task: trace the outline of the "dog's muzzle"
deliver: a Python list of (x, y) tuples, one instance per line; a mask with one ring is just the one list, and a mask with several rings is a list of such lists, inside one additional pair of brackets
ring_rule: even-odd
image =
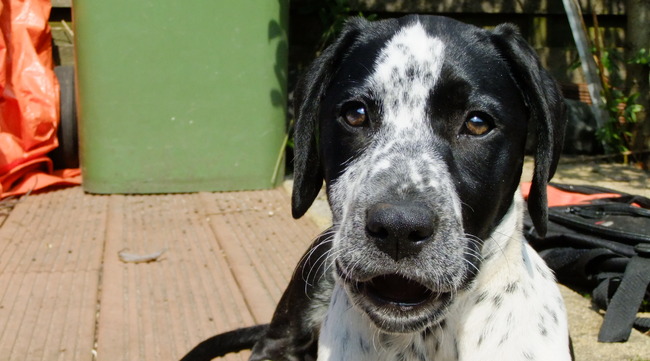
[(412, 332), (429, 326), (441, 317), (452, 296), (452, 288), (443, 283), (431, 280), (418, 266), (422, 258), (422, 252), (435, 238), (439, 222), (434, 212), (426, 205), (415, 202), (381, 202), (370, 206), (366, 212), (365, 226), (366, 240), (382, 253), (389, 266), (377, 264), (371, 272), (353, 272), (340, 263), (336, 264), (338, 276), (345, 283), (347, 291), (355, 303), (363, 309), (378, 327), (389, 332)]

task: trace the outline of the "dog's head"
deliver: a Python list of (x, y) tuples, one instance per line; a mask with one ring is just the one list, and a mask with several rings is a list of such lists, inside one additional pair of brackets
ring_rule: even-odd
[(528, 209), (538, 231), (544, 234), (547, 220), (546, 185), (555, 169), (559, 156), (565, 122), (563, 103), (555, 83), (541, 66), (535, 53), (512, 26), (502, 25), (490, 32), (446, 18), (429, 16), (410, 16), (403, 18), (373, 22), (357, 19), (348, 22), (337, 41), (316, 60), (297, 87), (295, 95), (295, 177), (292, 208), (295, 217), (301, 217), (312, 203), (325, 180), (336, 231), (332, 254), (338, 275), (355, 304), (363, 309), (377, 326), (387, 331), (403, 332), (421, 329), (440, 319), (455, 292), (467, 286), (479, 268), (481, 247), (511, 206), (520, 180), (528, 127), (536, 128), (535, 171)]

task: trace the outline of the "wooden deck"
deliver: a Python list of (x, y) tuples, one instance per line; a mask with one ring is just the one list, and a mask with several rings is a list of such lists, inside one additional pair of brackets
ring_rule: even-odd
[[(295, 221), (290, 217), (289, 198), (284, 189), (250, 192), (135, 196), (113, 195), (107, 196), (87, 195), (77, 187), (22, 197), (11, 210), (12, 202), (0, 202), (0, 361), (122, 361), (177, 360), (201, 340), (220, 332), (269, 320), (295, 265), (313, 237), (330, 223), (319, 219), (320, 228), (307, 218)], [(590, 301), (562, 286), (569, 313), (570, 327), (578, 360), (600, 361), (650, 361), (650, 338), (635, 331), (627, 343), (603, 344), (595, 341), (603, 317), (590, 309)], [(120, 251), (136, 256), (155, 254), (162, 251), (163, 255), (153, 263), (126, 263), (119, 257)], [(247, 360), (248, 353), (228, 356), (226, 360)], [(325, 213), (327, 206), (316, 202), (317, 213)], [(648, 194), (645, 186), (639, 190), (641, 194)]]
[[(308, 219), (294, 220), (290, 218), (289, 198), (283, 189), (250, 192), (128, 196), (120, 195), (101, 196), (84, 194), (80, 187), (22, 197), (0, 228), (0, 360), (98, 360), (102, 361), (139, 360), (176, 360), (200, 341), (216, 333), (255, 323), (268, 322), (295, 265), (311, 240), (320, 230)], [(154, 263), (127, 263), (118, 255), (121, 251), (133, 255), (145, 255), (165, 251)], [(247, 353), (226, 358), (230, 360), (246, 360)]]

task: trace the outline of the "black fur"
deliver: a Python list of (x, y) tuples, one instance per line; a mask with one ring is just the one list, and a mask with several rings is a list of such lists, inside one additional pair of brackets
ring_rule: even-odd
[(532, 124), (536, 127), (536, 134), (535, 167), (532, 186), (528, 201), (528, 209), (537, 232), (542, 236), (546, 234), (548, 217), (546, 188), (549, 181), (554, 174), (560, 157), (566, 125), (565, 104), (555, 81), (543, 68), (536, 53), (525, 41), (514, 26), (507, 24), (496, 27), (494, 32), (493, 41), (496, 47), (502, 51), (504, 57), (511, 66), (513, 75), (517, 81), (526, 100)]
[(210, 360), (214, 358), (225, 356), (226, 354), (252, 348), (260, 338), (261, 338), (268, 332), (269, 324), (263, 324), (234, 330), (214, 336), (203, 341), (186, 354), (180, 361), (187, 361)]

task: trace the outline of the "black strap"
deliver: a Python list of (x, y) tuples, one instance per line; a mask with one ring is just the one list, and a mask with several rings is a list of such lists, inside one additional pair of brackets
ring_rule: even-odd
[[(551, 207), (548, 214), (549, 220), (555, 223), (560, 224), (580, 233), (589, 234), (602, 238), (632, 245), (642, 242), (650, 243), (650, 210), (619, 203), (610, 203), (606, 204), (598, 204), (558, 207)], [(606, 220), (610, 220), (613, 226), (599, 223)]]
[(650, 218), (650, 210), (643, 208), (630, 206), (628, 203), (595, 203), (594, 204), (588, 205), (572, 206), (568, 207), (568, 211), (573, 214), (581, 216), (590, 219), (599, 219), (605, 216), (610, 215), (628, 216), (637, 217), (645, 217)]
[[(632, 257), (626, 268), (622, 278), (613, 296), (609, 302), (603, 323), (601, 327), (598, 339), (599, 342), (624, 342), (628, 340), (632, 328), (637, 320), (636, 315), (650, 283), (650, 258), (645, 254)], [(603, 281), (594, 292), (594, 297), (602, 298), (604, 292), (608, 297), (615, 285), (611, 280), (605, 284)], [(639, 322), (645, 322), (642, 318)]]
[(636, 318), (634, 323), (635, 327), (643, 332), (648, 332), (650, 329), (650, 318), (648, 317), (644, 317), (642, 318)]

